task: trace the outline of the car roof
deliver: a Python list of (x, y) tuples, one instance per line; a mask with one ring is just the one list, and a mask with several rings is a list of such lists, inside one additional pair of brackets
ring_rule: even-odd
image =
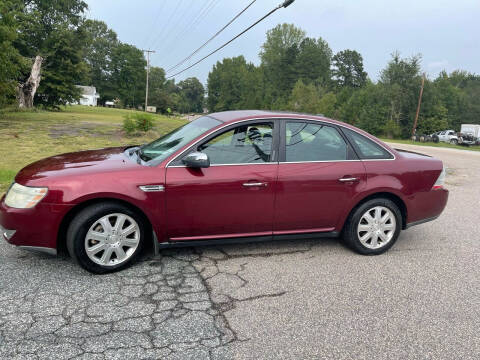
[(234, 111), (227, 111), (208, 114), (208, 116), (220, 121), (225, 124), (232, 123), (237, 121), (255, 119), (281, 119), (285, 120), (292, 119), (301, 119), (322, 121), (328, 123), (341, 126), (352, 130), (371, 139), (380, 144), (394, 154), (395, 150), (379, 139), (363, 130), (344, 122), (328, 118), (321, 115), (316, 115), (294, 112), (278, 111), (256, 110), (236, 110)]
[(228, 111), (213, 113), (209, 114), (208, 116), (225, 123), (236, 122), (234, 121), (242, 120), (271, 118), (288, 119), (299, 119), (297, 118), (305, 119), (318, 120), (328, 122), (334, 124), (341, 125), (354, 128), (354, 127), (346, 123), (328, 118), (321, 115), (315, 115), (303, 113), (282, 111), (254, 110), (236, 110), (234, 111)]

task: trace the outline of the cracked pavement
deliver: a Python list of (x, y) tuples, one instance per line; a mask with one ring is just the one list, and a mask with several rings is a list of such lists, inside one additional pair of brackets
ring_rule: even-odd
[(162, 256), (145, 259), (126, 271), (104, 276), (91, 276), (66, 259), (25, 252), (0, 242), (0, 359), (333, 359), (480, 359), (480, 259), (479, 254), (480, 224), (477, 213), (480, 202), (480, 154), (458, 150), (397, 145), (401, 147), (433, 155), (443, 160), (448, 168), (447, 186), (451, 192), (448, 206), (439, 220), (405, 230), (396, 245), (385, 255), (374, 257), (360, 256), (345, 248), (335, 239), (307, 240), (218, 246), (163, 251)]
[(232, 357), (226, 352), (224, 345), (235, 340), (235, 335), (229, 328), (222, 314), (213, 307), (203, 279), (191, 264), (200, 257), (191, 250), (170, 251), (155, 259), (147, 259), (128, 270), (114, 274), (99, 276), (90, 275), (71, 263), (69, 259), (54, 258), (38, 254), (27, 253), (2, 243), (0, 247), (0, 359), (227, 359)]

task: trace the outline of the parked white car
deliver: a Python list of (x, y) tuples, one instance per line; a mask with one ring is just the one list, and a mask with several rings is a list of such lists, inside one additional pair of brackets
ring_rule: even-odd
[(446, 130), (441, 132), (440, 131), (437, 135), (440, 142), (444, 142), (454, 144), (459, 144), (459, 142), (460, 142), (456, 132), (453, 130)]

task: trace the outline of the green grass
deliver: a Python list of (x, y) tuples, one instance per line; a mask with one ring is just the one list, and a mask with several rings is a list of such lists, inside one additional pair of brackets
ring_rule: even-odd
[(154, 115), (154, 128), (147, 133), (140, 136), (126, 136), (122, 130), (123, 116), (134, 111), (128, 110), (79, 106), (67, 106), (56, 112), (42, 111), (7, 111), (0, 114), (0, 195), (4, 192), (13, 180), (17, 172), (25, 166), (37, 160), (57, 154), (75, 151), (133, 144), (141, 144), (151, 141), (172, 130), (184, 124), (186, 120), (179, 118)]
[(425, 146), (433, 147), (450, 148), (462, 150), (479, 151), (480, 151), (480, 146), (467, 146), (455, 145), (447, 143), (439, 142), (440, 143), (426, 142), (425, 143), (419, 142), (415, 142), (411, 140), (391, 139), (381, 138), (382, 141), (392, 143), (406, 144), (410, 145)]

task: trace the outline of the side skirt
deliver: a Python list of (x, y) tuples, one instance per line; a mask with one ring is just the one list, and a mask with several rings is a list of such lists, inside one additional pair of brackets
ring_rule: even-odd
[(408, 223), (405, 227), (405, 229), (408, 229), (414, 226), (426, 223), (432, 221), (436, 220), (440, 215), (433, 217), (424, 219), (414, 222)]
[(171, 242), (158, 243), (159, 249), (182, 247), (191, 247), (213, 245), (224, 245), (233, 244), (250, 243), (274, 241), (291, 240), (311, 239), (328, 238), (338, 238), (340, 234), (338, 232), (332, 231), (333, 232), (309, 233), (285, 234), (281, 235), (259, 236), (234, 238), (226, 238), (206, 240), (171, 241)]
[(26, 246), (17, 246), (20, 248), (28, 251), (42, 253), (47, 254), (52, 256), (56, 256), (57, 254), (57, 249), (44, 247)]

